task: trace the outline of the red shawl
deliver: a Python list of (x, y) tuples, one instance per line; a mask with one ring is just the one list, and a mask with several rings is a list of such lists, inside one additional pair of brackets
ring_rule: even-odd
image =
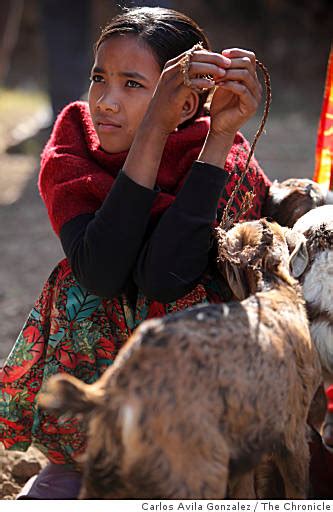
[[(108, 154), (101, 149), (98, 138), (93, 126), (88, 106), (86, 102), (76, 102), (67, 106), (58, 117), (51, 136), (42, 154), (39, 187), (41, 195), (46, 205), (53, 228), (58, 235), (64, 224), (80, 214), (93, 213), (101, 206), (126, 158), (127, 153)], [(188, 127), (173, 133), (169, 137), (163, 155), (157, 178), (157, 184), (161, 191), (157, 196), (152, 209), (152, 217), (158, 217), (172, 203), (184, 180), (193, 162), (197, 158), (202, 147), (209, 127), (209, 118), (205, 117), (197, 120)], [(251, 160), (248, 183), (244, 185), (243, 191), (254, 184), (257, 195), (252, 210), (248, 213), (249, 218), (260, 218), (262, 202), (270, 182), (264, 174), (255, 159)], [(238, 132), (224, 168), (229, 172), (237, 168), (241, 171), (244, 167), (249, 149), (248, 141)], [(229, 194), (238, 176), (233, 176), (226, 187)]]

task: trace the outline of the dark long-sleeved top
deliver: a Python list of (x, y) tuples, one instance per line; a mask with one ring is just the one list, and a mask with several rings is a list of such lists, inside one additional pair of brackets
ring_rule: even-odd
[(137, 284), (147, 297), (164, 302), (169, 302), (181, 297), (190, 291), (204, 271), (207, 266), (211, 244), (211, 226), (215, 219), (218, 200), (226, 182), (228, 175), (223, 169), (201, 162), (195, 162), (181, 190), (173, 203), (164, 213), (154, 231), (150, 232), (148, 223), (152, 204), (158, 192), (141, 186), (129, 178), (124, 172), (120, 172), (113, 186), (100, 209), (94, 214), (82, 214), (65, 223), (61, 230), (60, 236), (64, 251), (70, 262), (74, 274), (80, 284), (97, 295), (108, 298), (113, 298), (126, 289), (134, 277)]

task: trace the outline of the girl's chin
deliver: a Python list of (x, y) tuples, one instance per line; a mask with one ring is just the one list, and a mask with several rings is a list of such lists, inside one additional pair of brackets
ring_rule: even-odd
[(107, 152), (112, 154), (117, 153), (127, 152), (130, 148), (130, 144), (125, 142), (115, 141), (111, 141), (113, 142), (103, 140), (103, 138), (100, 138), (100, 145), (103, 151)]

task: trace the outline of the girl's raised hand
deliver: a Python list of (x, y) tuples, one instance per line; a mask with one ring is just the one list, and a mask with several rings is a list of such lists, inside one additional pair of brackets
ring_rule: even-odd
[(211, 132), (217, 135), (233, 136), (240, 127), (251, 117), (255, 114), (261, 100), (262, 92), (262, 88), (257, 76), (256, 69), (255, 53), (237, 48), (223, 50), (221, 55), (231, 60), (230, 65), (221, 79), (216, 81), (217, 88), (214, 92), (210, 108), (211, 122)]
[(152, 119), (155, 127), (158, 126), (163, 132), (170, 133), (180, 124), (194, 115), (198, 106), (198, 94), (200, 90), (214, 87), (216, 82), (219, 82), (226, 77), (226, 71), (231, 64), (231, 60), (227, 56), (209, 51), (205, 49), (191, 51), (190, 63), (186, 75), (191, 84), (190, 88), (186, 83), (183, 64), (188, 52), (182, 54), (166, 63), (159, 80), (147, 112), (146, 118)]

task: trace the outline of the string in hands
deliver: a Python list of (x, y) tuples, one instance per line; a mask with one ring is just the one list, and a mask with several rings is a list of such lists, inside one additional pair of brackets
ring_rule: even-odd
[(242, 198), (242, 202), (240, 206), (239, 211), (232, 216), (228, 215), (235, 197), (239, 191), (248, 170), (251, 158), (252, 158), (256, 144), (264, 129), (268, 116), (270, 108), (272, 96), (271, 91), (271, 84), (269, 72), (263, 63), (256, 59), (256, 65), (262, 72), (264, 76), (266, 95), (264, 111), (259, 127), (252, 142), (245, 166), (234, 188), (224, 209), (219, 228), (226, 230), (231, 229), (231, 226), (238, 222), (241, 217), (246, 214), (251, 207), (255, 196), (253, 189), (245, 194)]
[(195, 51), (199, 51), (205, 49), (202, 42), (195, 45), (189, 50), (185, 54), (179, 62), (179, 63), (183, 77), (183, 82), (185, 86), (191, 88), (197, 92), (200, 93), (204, 91), (210, 87), (215, 87), (215, 83), (210, 75), (197, 75), (197, 78), (205, 78), (212, 83), (207, 83), (207, 88), (194, 86), (190, 78), (189, 73), (193, 56)]

